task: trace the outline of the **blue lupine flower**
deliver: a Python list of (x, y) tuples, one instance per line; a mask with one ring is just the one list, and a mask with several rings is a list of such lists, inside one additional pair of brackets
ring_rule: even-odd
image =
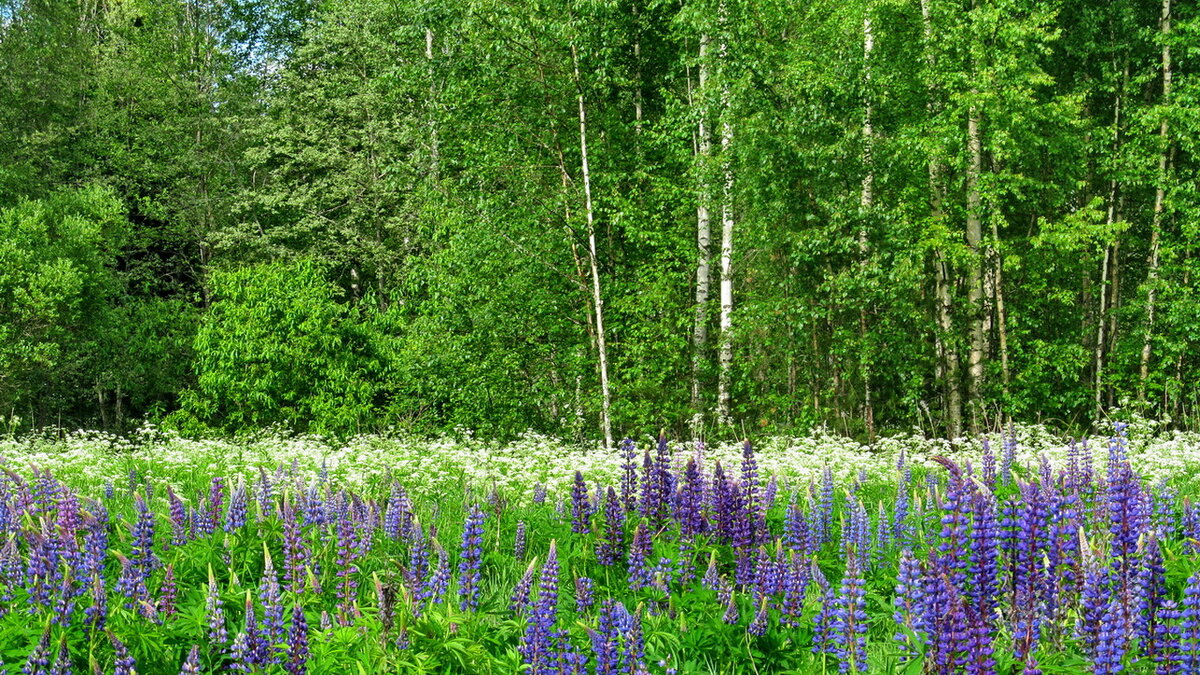
[(200, 666), (200, 662), (199, 649), (198, 645), (193, 645), (190, 650), (181, 668), (180, 675), (200, 675), (201, 671)]
[(284, 666), (289, 675), (302, 675), (307, 672), (307, 664), (309, 656), (308, 626), (305, 614), (300, 605), (295, 604), (292, 611), (292, 621), (288, 631), (287, 640), (287, 659)]
[(585, 614), (590, 610), (594, 603), (594, 582), (590, 577), (576, 577), (574, 584), (575, 586), (576, 612), (579, 614)]
[(479, 595), (480, 570), (482, 559), (483, 529), (484, 513), (477, 505), (473, 505), (466, 518), (462, 538), (459, 571), (459, 585), (460, 607), (462, 611), (474, 610), (478, 607)]
[(855, 550), (851, 549), (847, 553), (847, 563), (832, 616), (831, 629), (835, 653), (839, 662), (839, 672), (844, 673), (866, 670), (866, 647), (867, 615), (865, 611), (865, 591)]
[(572, 533), (579, 535), (587, 535), (591, 533), (590, 514), (590, 509), (586, 484), (583, 479), (581, 472), (576, 470), (571, 493), (572, 513)]

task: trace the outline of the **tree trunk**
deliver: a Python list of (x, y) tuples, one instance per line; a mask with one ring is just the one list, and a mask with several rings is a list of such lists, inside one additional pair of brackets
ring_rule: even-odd
[[(730, 107), (730, 89), (727, 81), (723, 86), (721, 101), (722, 115), (721, 149), (723, 178), (722, 221), (720, 300), (720, 338), (717, 419), (721, 425), (732, 425), (730, 391), (733, 341), (732, 330), (733, 288), (733, 273), (732, 266), (734, 223), (733, 208), (733, 196), (734, 178), (732, 168), (732, 151), (733, 129)], [(726, 46), (723, 41), (720, 47), (721, 56), (724, 61)]]
[[(1158, 278), (1162, 218), (1165, 196), (1165, 187), (1169, 165), (1170, 145), (1168, 119), (1164, 114), (1160, 127), (1160, 141), (1162, 148), (1159, 160), (1158, 178), (1153, 209), (1150, 249), (1148, 260), (1147, 285), (1147, 315), (1140, 361), (1139, 386), (1138, 396), (1140, 401), (1145, 401), (1152, 347), (1152, 338), (1156, 308), (1156, 289)], [(1163, 84), (1162, 105), (1169, 105), (1172, 83), (1172, 70), (1169, 43), (1164, 42), (1162, 53)], [(1161, 19), (1161, 32), (1165, 36), (1169, 35), (1171, 31), (1171, 0), (1163, 0)]]
[[(870, 242), (867, 226), (874, 197), (873, 142), (873, 108), (871, 94), (871, 56), (874, 46), (874, 38), (869, 10), (863, 19), (864, 99), (864, 116), (862, 129), (864, 174), (862, 179), (860, 203), (861, 207), (858, 241), (860, 260), (860, 273), (864, 280), (867, 274)], [(864, 398), (864, 418), (869, 442), (874, 442), (875, 432), (871, 377), (871, 351), (867, 346), (868, 320), (867, 299), (865, 295), (861, 300), (859, 321), (860, 337), (860, 365)]]
[[(962, 433), (962, 397), (959, 355), (954, 340), (952, 277), (949, 262), (944, 251), (934, 250), (936, 317), (938, 328), (935, 338), (940, 374), (945, 384), (946, 411), (945, 416), (948, 435), (954, 439)], [(945, 190), (942, 183), (944, 171), (941, 159), (935, 155), (930, 157), (928, 166), (931, 217), (940, 224), (944, 219)], [(936, 59), (931, 49), (933, 32), (930, 11), (930, 0), (921, 0), (925, 60), (931, 69), (936, 65)], [(927, 106), (928, 116), (933, 119), (937, 111), (934, 95), (937, 90), (930, 84), (930, 101)]]
[(696, 434), (703, 428), (704, 414), (701, 399), (701, 385), (700, 378), (708, 334), (708, 317), (707, 310), (710, 281), (710, 250), (711, 228), (709, 206), (711, 195), (709, 176), (711, 153), (711, 139), (708, 127), (706, 98), (708, 74), (707, 62), (708, 36), (703, 34), (700, 39), (699, 86), (698, 96), (700, 113), (698, 127), (697, 163), (699, 178), (698, 182), (697, 221), (697, 251), (694, 324), (691, 393), (691, 403), (695, 416), (693, 426)]
[[(1106, 314), (1110, 306), (1108, 302), (1109, 292), (1109, 268), (1114, 262), (1115, 245), (1106, 242), (1102, 261), (1098, 297), (1099, 302), (1094, 355), (1094, 388), (1095, 418), (1099, 421), (1103, 408), (1103, 377), (1106, 347)], [(1126, 63), (1122, 84), (1114, 99), (1112, 145), (1114, 157), (1119, 152), (1121, 115), (1125, 85), (1128, 79), (1129, 65)], [(1117, 220), (1117, 206), (1118, 182), (1115, 175), (1110, 181), (1106, 212), (1106, 231), (1111, 232)]]
[(603, 321), (603, 305), (598, 264), (590, 173), (588, 160), (586, 111), (579, 69), (579, 61), (576, 48), (573, 44), (571, 48), (577, 93), (580, 136), (581, 168), (584, 186), (586, 220), (589, 249), (588, 253), (592, 282), (592, 296), (595, 320), (602, 400), (601, 421), (605, 451), (613, 447), (610, 412), (611, 400), (608, 373), (608, 361), (605, 331)]
[[(1002, 389), (1003, 400), (1007, 403), (1010, 391), (1010, 379), (1009, 357), (1006, 324), (1006, 312), (1003, 289), (1003, 280), (1002, 269), (1003, 261), (1000, 249), (1000, 240), (998, 232), (997, 218), (993, 218), (991, 227), (992, 241), (993, 239), (991, 254), (994, 265), (993, 269), (997, 334), (1001, 365)], [(1006, 425), (1011, 427), (1011, 417), (1006, 411), (1004, 415)]]
[(980, 211), (981, 203), (979, 180), (982, 170), (982, 152), (977, 108), (972, 103), (968, 115), (967, 139), (968, 147), (968, 164), (966, 174), (966, 240), (972, 254), (968, 276), (968, 301), (971, 320), (971, 345), (969, 357), (971, 432), (978, 433), (980, 428), (980, 416), (982, 404), (986, 342), (984, 302), (982, 235)]
[[(440, 156), (439, 139), (436, 113), (432, 113), (429, 119), (430, 149), (430, 175), (436, 184), (440, 178)], [(426, 28), (425, 35), (425, 52), (428, 68), (430, 95), (429, 106), (434, 106), (436, 99), (436, 86), (433, 56), (434, 34), (432, 28)]]

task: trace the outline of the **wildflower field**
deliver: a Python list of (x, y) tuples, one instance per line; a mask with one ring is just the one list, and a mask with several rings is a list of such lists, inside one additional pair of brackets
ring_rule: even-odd
[(576, 448), (532, 434), (510, 444), (361, 437), (339, 446), (315, 438), (270, 436), (234, 442), (185, 440), (149, 429), (130, 439), (75, 432), (0, 440), (0, 614), (0, 659), (10, 673), (679, 673), (1200, 673), (1200, 504), (1196, 504), (1200, 438), (1115, 425), (1111, 437), (1070, 443), (1034, 426), (975, 441), (948, 443), (909, 437), (888, 438), (869, 448), (823, 434), (725, 445), (627, 439), (616, 452)]

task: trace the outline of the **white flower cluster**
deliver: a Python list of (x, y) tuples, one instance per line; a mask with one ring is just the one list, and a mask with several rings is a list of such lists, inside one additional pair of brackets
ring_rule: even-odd
[[(150, 426), (127, 438), (96, 432), (47, 432), (0, 440), (0, 465), (28, 475), (37, 467), (77, 485), (96, 488), (127, 481), (132, 469), (139, 476), (195, 489), (211, 475), (252, 477), (284, 467), (297, 470), (302, 480), (310, 480), (323, 470), (349, 485), (379, 485), (379, 478), (393, 476), (410, 489), (427, 494), (470, 487), (527, 495), (534, 485), (543, 484), (552, 492), (565, 492), (578, 470), (590, 481), (618, 482), (623, 461), (617, 449), (606, 451), (597, 446), (583, 447), (531, 432), (507, 444), (483, 441), (466, 434), (432, 440), (399, 436), (363, 435), (339, 445), (317, 437), (269, 431), (247, 439), (189, 439)], [(797, 486), (817, 478), (827, 466), (843, 481), (864, 472), (872, 478), (890, 480), (895, 474), (898, 457), (904, 452), (914, 467), (931, 467), (930, 458), (941, 455), (963, 464), (980, 465), (983, 439), (948, 441), (912, 434), (889, 436), (869, 446), (820, 429), (807, 436), (765, 438), (755, 444), (755, 452), (761, 476), (776, 475), (787, 486)], [(1200, 433), (1161, 433), (1143, 424), (1128, 428), (1128, 454), (1136, 470), (1153, 481), (1162, 478), (1191, 482), (1200, 472)], [(1017, 426), (1013, 434), (1017, 441), (1016, 464), (1018, 471), (1034, 472), (1043, 456), (1055, 467), (1064, 466), (1070, 441), (1041, 426)], [(678, 466), (698, 454), (709, 471), (718, 459), (735, 476), (743, 456), (741, 443), (721, 443), (703, 447), (691, 442), (671, 442), (670, 449)], [(1110, 442), (1107, 438), (1084, 439), (1093, 456), (1095, 469), (1103, 472)], [(644, 451), (655, 452), (654, 438), (636, 439), (639, 470)], [(987, 437), (999, 464), (1002, 453), (1002, 436), (994, 434)]]

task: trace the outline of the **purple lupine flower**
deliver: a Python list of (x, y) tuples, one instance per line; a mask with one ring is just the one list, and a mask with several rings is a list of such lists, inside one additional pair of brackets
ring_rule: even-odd
[(209, 569), (209, 579), (206, 597), (206, 612), (207, 634), (209, 643), (215, 645), (224, 645), (228, 639), (228, 635), (225, 624), (225, 620), (219, 588), (210, 564)]
[(832, 469), (826, 464), (822, 474), (822, 481), (819, 506), (821, 543), (830, 541), (833, 510), (834, 506), (834, 483)]
[[(989, 492), (977, 491), (972, 494), (974, 522), (970, 532), (970, 551), (968, 557), (968, 578), (970, 582), (966, 591), (974, 610), (982, 617), (990, 617), (997, 603), (999, 588), (998, 576), (999, 572), (998, 549), (998, 542), (1000, 534), (996, 516), (996, 508), (994, 499)], [(1039, 560), (1029, 562), (1035, 569), (1041, 566)], [(1024, 656), (1024, 651), (1018, 655), (1018, 660), (1022, 660)], [(1034, 544), (1039, 543), (1043, 540), (1035, 539)], [(1044, 526), (1044, 517), (1039, 525)], [(1032, 538), (1037, 533), (1028, 533)], [(1018, 566), (1024, 563), (1019, 561)]]
[(1003, 485), (1009, 485), (1012, 481), (1012, 469), (1015, 462), (1015, 456), (1018, 445), (1015, 436), (1010, 428), (1009, 434), (1005, 436), (1002, 442), (1002, 451), (1000, 473), (1000, 480)]
[(706, 572), (701, 581), (701, 585), (705, 588), (713, 591), (717, 590), (720, 582), (720, 577), (716, 559), (716, 550), (710, 551), (709, 561)]
[(1182, 613), (1175, 602), (1171, 600), (1165, 600), (1159, 610), (1158, 615), (1160, 623), (1158, 650), (1151, 660), (1156, 664), (1156, 675), (1176, 675), (1181, 672), (1181, 658), (1180, 620)]
[(1200, 672), (1200, 571), (1189, 577), (1184, 592), (1179, 630), (1179, 664), (1184, 672), (1192, 673)]
[(626, 438), (621, 444), (622, 471), (621, 490), (621, 502), (626, 510), (631, 510), (635, 504), (637, 485), (637, 474), (638, 466), (636, 461), (637, 453), (633, 440)]
[(133, 542), (130, 561), (140, 574), (143, 580), (148, 580), (151, 571), (159, 564), (154, 552), (155, 516), (139, 493), (135, 499), (135, 509), (137, 513), (137, 519), (133, 527)]
[(158, 609), (167, 619), (177, 613), (176, 601), (178, 595), (178, 591), (174, 568), (174, 564), (171, 563), (167, 565), (163, 581), (160, 587), (158, 605)]
[(785, 512), (783, 541), (789, 550), (795, 552), (801, 552), (805, 550), (808, 536), (807, 525), (804, 514), (799, 506), (795, 495), (793, 495)]
[(341, 625), (350, 625), (350, 617), (355, 611), (358, 583), (357, 575), (359, 570), (355, 563), (360, 554), (357, 539), (357, 532), (348, 508), (340, 514), (336, 522), (337, 554), (337, 571), (338, 583), (336, 593), (338, 601), (338, 620)]
[(860, 574), (858, 560), (854, 550), (850, 548), (847, 552), (847, 564), (836, 600), (836, 605), (832, 615), (831, 630), (835, 654), (839, 663), (839, 672), (844, 673), (866, 670), (866, 645), (867, 617), (865, 610), (865, 597), (864, 582)]
[(406, 529), (412, 515), (406, 491), (398, 482), (394, 482), (388, 502), (384, 524), (384, 532), (387, 537), (393, 540), (399, 540)]
[(690, 539), (703, 533), (707, 527), (707, 522), (704, 516), (704, 481), (695, 457), (688, 459), (685, 470), (683, 484), (679, 496), (679, 517), (681, 537)]
[(136, 675), (136, 661), (130, 654), (125, 644), (113, 633), (109, 632), (109, 637), (114, 649), (114, 675)]
[(799, 626), (811, 575), (806, 559), (801, 553), (793, 550), (789, 552), (790, 558), (783, 580), (782, 624), (791, 627)]
[(882, 500), (878, 505), (878, 509), (876, 523), (876, 531), (871, 543), (870, 552), (870, 566), (873, 566), (885, 553), (888, 549), (890, 544), (891, 526), (889, 519), (887, 510)]
[(814, 560), (812, 564), (813, 576), (820, 590), (820, 597), (818, 611), (813, 620), (812, 654), (836, 654), (836, 648), (833, 635), (833, 624), (835, 617), (837, 597), (836, 591), (828, 583)]
[(432, 538), (437, 557), (437, 563), (432, 573), (420, 593), (420, 597), (429, 599), (435, 604), (439, 604), (445, 601), (450, 581), (450, 570), (448, 553), (436, 540)]
[(740, 624), (740, 613), (736, 601), (736, 595), (728, 581), (722, 579), (723, 593), (719, 591), (719, 596), (725, 596), (725, 611), (721, 619), (727, 624), (732, 625)]
[(577, 614), (585, 614), (590, 610), (594, 603), (594, 583), (592, 579), (588, 577), (576, 577), (575, 582), (575, 588), (576, 610)]
[[(264, 571), (259, 587), (259, 600), (263, 608), (263, 616), (259, 626), (259, 633), (268, 644), (275, 645), (282, 643), (285, 637), (284, 618), (285, 611), (281, 599), (281, 592), (277, 574), (268, 551), (264, 550)], [(271, 662), (277, 662), (277, 658), (272, 654)]]
[(273, 485), (264, 468), (260, 466), (259, 468), (260, 478), (256, 485), (255, 491), (259, 508), (258, 513), (258, 521), (274, 517), (274, 511)]
[(1145, 537), (1138, 566), (1136, 583), (1138, 604), (1137, 611), (1133, 616), (1133, 629), (1138, 638), (1142, 653), (1155, 661), (1159, 660), (1163, 650), (1164, 628), (1160, 614), (1167, 590), (1163, 557), (1157, 536), (1152, 531)]
[(282, 507), (284, 566), (284, 574), (285, 586), (288, 591), (295, 594), (300, 594), (304, 592), (306, 584), (306, 570), (311, 558), (308, 543), (302, 532), (302, 526), (299, 515), (293, 507), (290, 498), (285, 497)]
[(527, 527), (525, 521), (522, 520), (517, 523), (514, 541), (514, 557), (519, 560), (523, 560), (525, 556), (527, 547)]
[(49, 671), (49, 675), (72, 675), (72, 663), (65, 636), (59, 640), (59, 647), (52, 665)]
[[(429, 572), (429, 539), (425, 536), (423, 527), (418, 523), (410, 532), (408, 536), (409, 544), (409, 564), (404, 573), (405, 582), (410, 590), (415, 594), (420, 594)], [(427, 599), (427, 595), (418, 599)]]
[(576, 470), (571, 493), (572, 527), (572, 533), (579, 535), (587, 535), (591, 533), (590, 514), (590, 506), (588, 500), (587, 487), (580, 471)]
[(748, 625), (746, 630), (748, 634), (756, 636), (761, 636), (765, 634), (768, 626), (768, 598), (762, 597), (760, 601), (759, 606), (752, 620)]
[(170, 546), (182, 546), (187, 543), (190, 520), (186, 507), (170, 485), (167, 488), (172, 534), (169, 542)]
[(22, 670), (23, 675), (43, 675), (50, 664), (50, 630), (48, 625), (43, 632), (39, 641), (35, 647), (30, 653)]
[(743, 443), (743, 457), (741, 465), (741, 477), (742, 499), (746, 515), (751, 527), (751, 540), (748, 545), (753, 545), (761, 540), (765, 530), (765, 515), (762, 505), (762, 498), (759, 487), (759, 474), (752, 444), (748, 440)]
[(603, 565), (613, 565), (621, 558), (624, 552), (624, 534), (625, 516), (624, 509), (613, 488), (609, 486), (603, 501), (604, 526), (597, 543), (596, 550), (598, 561)]
[(919, 640), (927, 640), (922, 634), (926, 628), (926, 621), (923, 611), (923, 590), (920, 565), (910, 549), (904, 549), (901, 554), (893, 604), (896, 610), (893, 616), (894, 620), (904, 630), (895, 634), (894, 639), (901, 648), (902, 660), (910, 660), (919, 654), (919, 650), (913, 642), (913, 635)]
[(251, 660), (251, 654), (250, 641), (246, 632), (243, 631), (238, 633), (234, 638), (230, 646), (229, 653), (229, 667), (233, 672), (250, 673), (254, 666)]
[(1097, 675), (1109, 675), (1123, 671), (1122, 660), (1127, 648), (1127, 641), (1121, 604), (1117, 599), (1113, 599), (1108, 604), (1101, 623), (1096, 652), (1093, 662), (1093, 672)]
[(546, 561), (543, 567), (539, 587), (539, 596), (520, 646), (520, 651), (524, 662), (530, 666), (530, 672), (536, 674), (556, 672), (557, 650), (561, 635), (556, 629), (557, 613), (559, 567), (557, 558), (556, 541), (552, 540)]
[(1192, 554), (1200, 554), (1200, 503), (1192, 504), (1188, 498), (1184, 500), (1182, 527), (1183, 537), (1187, 540), (1186, 547)]
[(287, 658), (284, 664), (285, 671), (291, 675), (302, 675), (307, 672), (307, 664), (309, 655), (308, 632), (308, 625), (304, 611), (299, 604), (294, 604), (292, 612), (292, 621), (288, 631), (287, 640)]
[(983, 450), (982, 471), (982, 482), (991, 489), (995, 489), (996, 477), (996, 459), (989, 439), (985, 436), (982, 441)]
[(233, 492), (224, 525), (225, 532), (230, 533), (239, 530), (244, 527), (247, 521), (248, 506), (245, 482), (243, 477), (239, 476), (238, 483)]
[(103, 576), (94, 576), (91, 583), (91, 594), (92, 604), (84, 609), (85, 621), (85, 631), (89, 634), (94, 631), (103, 630), (106, 625), (108, 612), (107, 597)]
[(547, 497), (547, 491), (544, 484), (539, 483), (539, 484), (534, 485), (532, 499), (532, 503), (536, 505), (544, 504)]
[(635, 531), (632, 544), (628, 554), (628, 579), (631, 590), (637, 590), (649, 587), (652, 581), (650, 566), (650, 558), (653, 552), (653, 544), (650, 532), (644, 523), (639, 523)]
[(193, 645), (190, 650), (181, 668), (180, 675), (200, 675), (201, 671), (200, 666), (200, 662), (199, 649), (198, 645)]
[(532, 604), (530, 595), (532, 587), (533, 579), (536, 568), (537, 560), (536, 556), (530, 562), (522, 576), (516, 585), (511, 596), (510, 609), (514, 614), (523, 614), (532, 608)]
[(475, 610), (478, 606), (480, 590), (479, 586), (482, 555), (484, 513), (477, 505), (473, 505), (466, 518), (462, 537), (459, 572), (460, 611)]

